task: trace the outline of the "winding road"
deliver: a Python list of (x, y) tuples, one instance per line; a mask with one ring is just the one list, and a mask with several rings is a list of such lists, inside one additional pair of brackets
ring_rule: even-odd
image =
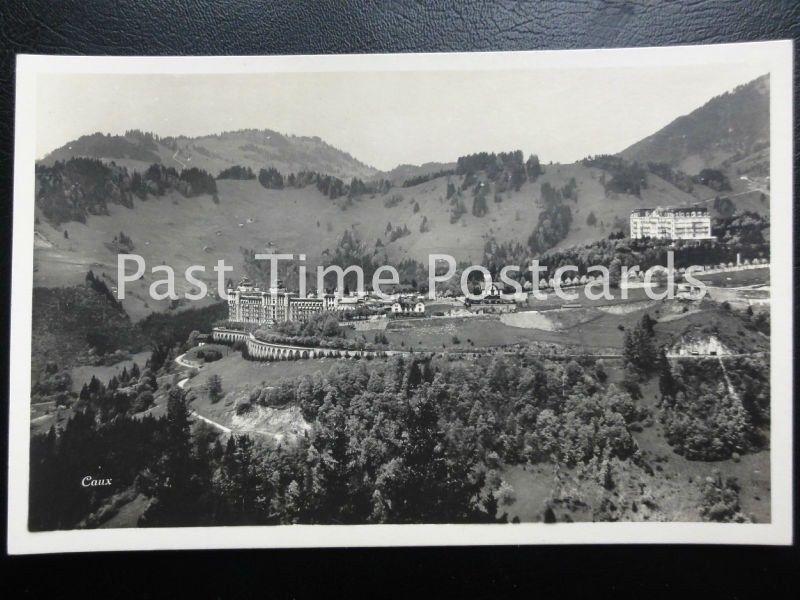
[[(200, 414), (195, 410), (192, 409), (190, 414), (195, 417), (227, 434), (229, 434), (233, 431), (229, 428)], [(197, 365), (189, 363), (184, 360), (185, 353), (175, 358), (175, 363), (179, 365), (180, 367), (188, 369), (201, 369), (203, 365)], [(189, 380), (189, 377), (186, 377), (181, 380), (177, 384), (180, 389), (185, 390), (185, 387)]]

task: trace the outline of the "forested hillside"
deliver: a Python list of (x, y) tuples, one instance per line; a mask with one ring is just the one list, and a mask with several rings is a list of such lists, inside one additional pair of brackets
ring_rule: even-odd
[[(593, 241), (626, 231), (630, 211), (640, 206), (691, 205), (695, 197), (649, 171), (642, 171), (636, 189), (617, 185), (613, 167), (604, 164), (542, 165), (535, 156), (524, 157), (520, 151), (497, 154), (486, 153), (461, 157), (452, 171), (423, 176), (396, 185), (386, 180), (341, 179), (311, 171), (283, 174), (271, 167), (230, 169), (216, 180), (194, 170), (197, 183), (187, 184), (187, 172), (152, 164), (141, 173), (81, 158), (51, 167), (38, 167), (36, 280), (40, 286), (73, 285), (90, 269), (115, 277), (118, 252), (133, 251), (145, 257), (148, 268), (164, 263), (173, 267), (179, 275), (176, 285), (179, 295), (187, 288), (180, 275), (191, 264), (206, 265), (206, 282), (216, 291), (216, 277), (211, 269), (221, 257), (236, 268), (235, 277), (242, 274), (252, 252), (267, 250), (307, 254), (310, 267), (337, 260), (345, 232), (372, 256), (396, 264), (410, 260), (426, 266), (429, 253), (450, 253), (463, 262), (481, 261), (487, 241), (520, 244), (535, 254), (557, 247)], [(135, 319), (167, 307), (150, 299), (146, 289), (153, 281), (149, 276), (134, 286), (124, 305)], [(217, 192), (194, 194), (206, 184)], [(295, 273), (283, 274), (290, 282)]]
[(661, 130), (624, 150), (619, 154), (626, 159), (642, 163), (653, 162), (665, 163), (695, 176), (704, 168), (734, 167), (739, 163), (741, 174), (754, 171), (761, 175), (768, 175), (770, 133), (769, 132), (770, 113), (769, 109), (770, 89), (770, 76), (766, 75), (712, 99), (701, 107), (687, 115), (679, 117)]

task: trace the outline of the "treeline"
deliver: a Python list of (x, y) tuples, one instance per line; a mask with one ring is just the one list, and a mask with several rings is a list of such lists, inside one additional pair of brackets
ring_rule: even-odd
[(204, 194), (210, 194), (216, 199), (217, 188), (214, 178), (206, 172), (196, 168), (184, 169), (179, 173), (175, 169), (154, 163), (142, 174), (135, 170), (131, 175), (125, 167), (91, 158), (72, 158), (64, 162), (56, 162), (53, 166), (37, 165), (35, 170), (37, 183), (36, 205), (47, 219), (56, 225), (68, 221), (85, 222), (88, 215), (107, 215), (109, 202), (132, 208), (134, 196), (143, 200), (150, 196), (160, 196), (172, 191), (176, 191), (186, 197), (193, 197)]
[[(350, 339), (340, 336), (326, 337), (319, 335), (300, 335), (276, 334), (271, 330), (256, 330), (254, 334), (257, 339), (261, 341), (273, 344), (297, 346), (311, 348), (321, 348), (341, 350), (352, 350), (356, 351), (365, 350), (372, 350), (373, 348), (368, 345), (364, 339)], [(247, 351), (245, 347), (242, 351)]]
[(538, 216), (537, 224), (524, 245), (518, 242), (510, 241), (499, 243), (493, 238), (488, 239), (484, 246), (483, 264), (495, 275), (506, 265), (527, 265), (532, 258), (540, 256), (562, 240), (568, 235), (572, 221), (572, 212), (570, 207), (563, 202), (565, 198), (577, 199), (577, 187), (573, 178), (559, 190), (545, 181), (540, 187), (542, 208)]
[(672, 168), (668, 163), (648, 162), (647, 167), (649, 171), (663, 179), (679, 189), (687, 193), (691, 193), (693, 189), (693, 178), (682, 171)]
[(695, 183), (704, 185), (716, 191), (731, 191), (731, 187), (729, 179), (722, 171), (715, 169), (705, 168), (697, 175), (692, 178)]
[(750, 211), (745, 211), (737, 215), (715, 219), (712, 226), (712, 234), (727, 245), (739, 248), (760, 248), (769, 256), (769, 244), (765, 234), (769, 234), (770, 222), (770, 217)]
[[(344, 232), (333, 249), (326, 249), (322, 254), (324, 258), (324, 266), (336, 265), (345, 269), (354, 264), (364, 269), (365, 287), (370, 288), (374, 271), (380, 266), (389, 264), (384, 240), (379, 238), (372, 247), (362, 240), (355, 230), (349, 229)], [(383, 285), (382, 289), (387, 292), (394, 291), (427, 291), (427, 266), (410, 258), (405, 258), (400, 261), (391, 263), (398, 270), (400, 284), (393, 286)], [(269, 265), (264, 261), (254, 259), (256, 250), (242, 248), (245, 272), (253, 280), (266, 285), (270, 280)], [(281, 266), (279, 276), (290, 288), (299, 284), (297, 271)], [(411, 233), (406, 226), (393, 226), (387, 222), (386, 235), (390, 238), (399, 239)], [(356, 288), (356, 275), (349, 271), (345, 276), (344, 292), (348, 293)], [(334, 275), (327, 274), (325, 291), (334, 292)], [(307, 283), (316, 288), (316, 275), (307, 272)]]
[(83, 223), (89, 215), (108, 215), (108, 202), (133, 208), (133, 183), (126, 169), (113, 165), (107, 165), (97, 159), (83, 158), (73, 158), (65, 162), (57, 162), (51, 167), (36, 164), (35, 173), (37, 184), (35, 204), (45, 217), (56, 225), (68, 221), (78, 221)]
[(142, 371), (137, 364), (133, 363), (130, 373), (125, 366), (121, 374), (112, 376), (106, 386), (93, 375), (89, 382), (83, 384), (76, 401), (70, 403), (76, 411), (91, 410), (101, 421), (106, 422), (121, 416), (131, 416), (146, 410), (154, 404), (154, 393), (159, 389), (155, 373), (149, 360)]
[(176, 345), (184, 342), (193, 331), (208, 332), (218, 322), (227, 318), (228, 314), (227, 302), (219, 302), (208, 306), (197, 308), (192, 308), (174, 313), (162, 313), (154, 312), (150, 314), (136, 325), (137, 331), (146, 339), (153, 352), (151, 359), (152, 367), (156, 370), (160, 369), (163, 364), (174, 358), (172, 350)]
[[(638, 324), (625, 332), (623, 354), (626, 365), (634, 370), (638, 379), (645, 380), (654, 373), (658, 373), (661, 411), (660, 415), (667, 441), (680, 454), (691, 460), (724, 460), (743, 453), (762, 449), (769, 442), (770, 405), (769, 368), (768, 359), (757, 357), (726, 358), (727, 376), (717, 358), (670, 363), (663, 348), (656, 348), (654, 327), (657, 322), (646, 313)], [(712, 327), (706, 327), (703, 332), (720, 334)], [(743, 318), (751, 326), (748, 320), (754, 320), (749, 314)]]
[[(368, 248), (367, 244), (363, 241), (356, 231), (348, 228), (341, 236), (332, 252), (328, 251), (325, 261), (325, 266), (337, 265), (345, 269), (353, 265), (360, 267), (364, 273), (366, 287), (369, 283), (376, 269), (383, 264), (387, 264), (385, 246), (377, 247), (373, 250)], [(353, 272), (345, 274), (345, 291), (356, 290), (356, 278)], [(327, 284), (332, 281), (333, 275), (328, 275)]]
[[(495, 275), (505, 265), (528, 265), (533, 258), (538, 258), (540, 265), (548, 268), (548, 273), (552, 275), (558, 267), (572, 265), (577, 266), (579, 274), (587, 274), (589, 266), (602, 265), (610, 268), (612, 281), (618, 278), (622, 266), (632, 267), (637, 265), (644, 271), (656, 265), (667, 266), (667, 251), (673, 251), (675, 269), (699, 265), (712, 265), (735, 262), (737, 254), (741, 254), (742, 259), (769, 257), (769, 245), (761, 233), (763, 227), (768, 227), (768, 221), (754, 213), (724, 221), (721, 237), (716, 240), (693, 241), (689, 242), (662, 240), (635, 240), (612, 235), (607, 239), (557, 250), (551, 250), (537, 256), (530, 247), (516, 242), (497, 243), (494, 239), (488, 240), (484, 247), (483, 264)], [(529, 281), (530, 272), (519, 275)]]
[[(337, 265), (345, 269), (353, 264), (359, 266), (364, 270), (365, 286), (370, 288), (373, 275), (376, 269), (381, 266), (389, 263), (385, 246), (382, 240), (377, 240), (374, 249), (370, 249), (354, 230), (346, 230), (339, 240), (333, 252), (327, 251), (325, 265)], [(397, 269), (400, 283), (392, 290), (392, 286), (382, 286), (384, 291), (427, 291), (427, 266), (411, 258), (405, 258), (400, 261), (391, 263)], [(390, 238), (396, 235), (395, 240), (410, 234), (406, 226), (392, 227), (388, 222), (386, 231)], [(355, 290), (356, 277), (352, 272), (345, 275), (345, 291)]]
[(455, 169), (445, 169), (440, 171), (415, 176), (403, 181), (401, 187), (405, 188), (419, 185), (440, 177), (448, 177), (457, 173)]
[[(646, 417), (628, 394), (611, 385), (605, 386), (606, 375), (602, 365), (593, 361), (558, 363), (544, 360), (496, 356), (491, 359), (467, 363), (392, 356), (388, 361), (346, 365), (325, 375), (317, 374), (267, 389), (252, 402), (269, 406), (299, 405), (307, 421), (313, 423), (311, 443), (327, 468), (339, 474), (335, 479), (341, 498), (330, 516), (342, 522), (486, 522), (494, 519), (503, 482), (495, 470), (500, 464), (551, 463), (568, 466), (594, 465), (585, 471), (613, 488), (613, 462), (634, 457), (636, 449), (628, 426)], [(309, 488), (297, 474), (284, 480), (289, 490), (294, 482), (301, 498)], [(303, 450), (295, 474), (304, 470), (302, 458), (309, 455)], [(445, 491), (451, 499), (447, 506), (440, 503)], [(351, 457), (358, 455), (367, 458), (354, 462)], [(373, 450), (359, 454), (361, 447)]]
[(217, 180), (251, 180), (256, 178), (256, 175), (250, 167), (247, 167), (238, 165), (234, 165), (223, 170), (217, 175)]
[(526, 162), (521, 150), (511, 152), (491, 153), (483, 152), (464, 156), (457, 158), (456, 174), (466, 177), (462, 185), (462, 189), (466, 189), (475, 183), (478, 173), (483, 172), (489, 180), (498, 184), (501, 192), (510, 189), (518, 190), (525, 181), (534, 181), (544, 172), (536, 155), (531, 155)]
[(82, 136), (71, 142), (66, 150), (63, 148), (56, 151), (57, 154), (63, 155), (68, 153), (72, 156), (102, 156), (114, 159), (121, 159), (126, 158), (148, 163), (158, 162), (160, 158), (156, 142), (158, 137), (136, 130), (125, 131), (125, 137), (98, 132)]
[(570, 207), (564, 204), (562, 191), (555, 188), (550, 183), (546, 182), (541, 185), (541, 194), (543, 207), (538, 216), (537, 226), (528, 238), (528, 249), (535, 255), (539, 254), (552, 247), (568, 235), (570, 226), (572, 222), (572, 213)]
[[(725, 358), (728, 376), (724, 373), (718, 359), (669, 362), (665, 348), (657, 348), (655, 344), (654, 320), (646, 313), (639, 323), (625, 332), (623, 354), (626, 365), (633, 370), (639, 380), (647, 380), (651, 374), (658, 374), (661, 412), (659, 417), (664, 425), (666, 439), (676, 452), (691, 460), (724, 460), (738, 454), (763, 448), (767, 444), (770, 418), (769, 364), (762, 358)], [(750, 314), (744, 317), (746, 325), (753, 329), (758, 326)], [(720, 335), (714, 326), (703, 328), (703, 333)]]
[(334, 312), (321, 312), (310, 316), (306, 321), (290, 321), (280, 322), (274, 325), (272, 329), (280, 334), (291, 336), (312, 336), (322, 338), (327, 338), (344, 337), (344, 331), (339, 325), (339, 321), (338, 314)]
[(132, 129), (124, 131), (124, 137), (137, 139), (141, 147), (151, 150), (158, 151), (158, 144), (161, 140), (159, 136), (151, 132), (147, 132), (137, 129)]
[(582, 166), (599, 168), (611, 174), (611, 179), (600, 179), (606, 192), (629, 194), (639, 197), (642, 189), (647, 189), (647, 171), (637, 162), (630, 163), (616, 155), (598, 155), (587, 157), (581, 161)]
[(87, 272), (84, 283), (96, 292), (106, 298), (110, 306), (116, 307), (119, 312), (125, 312), (120, 303), (110, 290), (107, 285), (102, 279), (95, 276), (92, 270)]
[(365, 182), (359, 178), (355, 177), (348, 183), (337, 177), (312, 171), (302, 171), (285, 176), (272, 166), (260, 170), (258, 176), (259, 183), (267, 189), (302, 188), (313, 185), (324, 195), (333, 200), (342, 197), (355, 198), (362, 195), (369, 194), (384, 193), (391, 189), (391, 182), (383, 179), (376, 181)]

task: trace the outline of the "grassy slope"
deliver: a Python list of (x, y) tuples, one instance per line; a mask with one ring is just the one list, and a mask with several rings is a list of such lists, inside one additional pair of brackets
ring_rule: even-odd
[[(387, 247), (392, 261), (410, 257), (425, 262), (429, 253), (450, 253), (460, 260), (480, 263), (487, 237), (524, 243), (538, 220), (542, 183), (547, 182), (560, 188), (574, 176), (578, 186), (579, 201), (569, 203), (574, 214), (573, 227), (561, 246), (607, 237), (616, 218), (626, 222), (631, 209), (640, 206), (674, 205), (690, 203), (693, 198), (653, 175), (641, 199), (625, 195), (606, 196), (600, 182), (601, 171), (577, 165), (550, 165), (536, 183), (526, 183), (520, 190), (503, 193), (503, 201), (495, 204), (490, 193), (488, 214), (478, 219), (469, 212), (454, 224), (450, 224), (450, 204), (446, 199), (447, 178), (440, 178), (409, 188), (393, 188), (387, 195), (362, 196), (347, 208), (343, 199), (332, 201), (310, 186), (303, 189), (267, 190), (254, 181), (219, 181), (220, 204), (214, 204), (209, 197), (187, 199), (175, 194), (136, 203), (133, 210), (111, 204), (109, 216), (91, 216), (86, 224), (68, 223), (56, 230), (42, 219), (37, 228), (39, 239), (35, 258), (37, 286), (64, 286), (80, 280), (90, 268), (116, 280), (116, 252), (105, 245), (122, 230), (134, 240), (135, 252), (145, 257), (149, 268), (163, 263), (173, 266), (180, 275), (177, 282), (179, 294), (184, 286), (182, 273), (189, 264), (206, 265), (208, 283), (216, 282), (211, 269), (219, 257), (236, 268), (235, 276), (242, 272), (241, 247), (266, 251), (269, 247), (284, 252), (307, 254), (310, 265), (319, 259), (324, 249), (333, 249), (345, 230), (353, 228), (370, 247), (380, 238)], [(135, 319), (162, 305), (149, 299), (145, 308), (146, 286), (134, 285), (134, 293), (141, 297), (126, 300), (126, 308)], [(385, 235), (387, 225), (408, 226), (411, 234), (390, 243)], [(399, 193), (404, 200), (387, 209), (384, 200)], [(594, 228), (585, 225), (589, 213), (594, 211), (599, 223)], [(468, 212), (473, 205), (470, 189), (463, 194)], [(426, 216), (431, 230), (421, 234), (419, 225)], [(420, 211), (413, 213), (414, 202), (419, 202)], [(69, 239), (63, 238), (63, 228), (69, 231)]]

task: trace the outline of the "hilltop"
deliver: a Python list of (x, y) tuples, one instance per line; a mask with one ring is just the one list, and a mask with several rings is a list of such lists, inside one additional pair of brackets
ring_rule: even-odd
[(347, 153), (334, 147), (317, 137), (285, 135), (274, 131), (252, 129), (195, 137), (160, 137), (136, 130), (127, 131), (124, 136), (99, 133), (83, 136), (47, 154), (39, 163), (49, 165), (75, 157), (84, 157), (112, 161), (133, 171), (143, 172), (153, 163), (180, 170), (191, 167), (204, 170), (215, 176), (225, 169), (237, 165), (249, 167), (255, 171), (270, 165), (283, 173), (305, 171), (315, 171), (348, 180), (354, 177), (365, 179), (379, 175), (378, 170), (359, 161)]

